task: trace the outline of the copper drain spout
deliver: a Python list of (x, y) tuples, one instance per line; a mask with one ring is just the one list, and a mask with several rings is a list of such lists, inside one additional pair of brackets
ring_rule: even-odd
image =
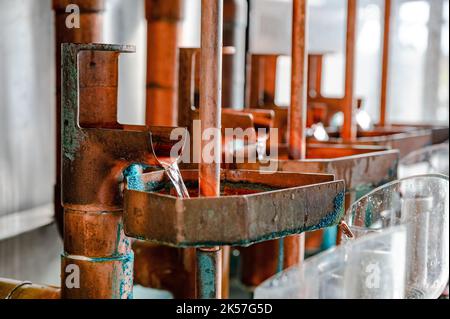
[[(55, 50), (56, 62), (55, 66), (56, 74), (56, 160), (56, 181), (54, 191), (54, 195), (55, 215), (61, 235), (63, 234), (63, 208), (61, 205), (61, 144), (60, 142), (61, 138), (60, 134), (61, 130), (61, 68), (61, 43), (98, 43), (102, 42), (103, 36), (103, 13), (105, 9), (105, 4), (104, 0), (70, 0), (53, 0), (53, 8), (55, 15)], [(66, 20), (69, 14), (65, 10), (69, 4), (79, 5), (80, 13), (80, 28), (68, 28), (66, 25)]]
[[(169, 139), (173, 128), (128, 126), (117, 124), (115, 99), (117, 92), (118, 55), (122, 52), (134, 52), (134, 47), (100, 44), (64, 44), (62, 51), (62, 76), (63, 80), (62, 101), (62, 202), (65, 214), (64, 243), (64, 253), (62, 257), (62, 298), (90, 299), (131, 298), (133, 283), (133, 255), (129, 238), (124, 235), (122, 220), (123, 198), (120, 186), (129, 167), (137, 164), (143, 166), (158, 166), (155, 154), (160, 157), (167, 157), (175, 143), (182, 142)], [(84, 61), (90, 65), (89, 69), (95, 76), (79, 73), (79, 64)], [(79, 288), (72, 283), (73, 276), (79, 276)]]

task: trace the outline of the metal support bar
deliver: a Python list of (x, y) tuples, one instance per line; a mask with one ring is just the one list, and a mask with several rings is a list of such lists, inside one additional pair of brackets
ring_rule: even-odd
[[(202, 138), (205, 130), (214, 130), (217, 137), (212, 136), (208, 139), (202, 139), (201, 149), (203, 150), (207, 147), (209, 143), (213, 142), (215, 151), (213, 163), (209, 163), (202, 155), (199, 167), (199, 186), (200, 196), (211, 197), (216, 197), (220, 196), (220, 174), (221, 152), (221, 138), (219, 138), (221, 133), (221, 95), (222, 71), (223, 0), (202, 0), (201, 36), (200, 105), (200, 115)], [(198, 266), (200, 272), (197, 289), (199, 298), (221, 298), (221, 291), (222, 289), (220, 280), (213, 280), (212, 283), (203, 281), (210, 277), (219, 278), (221, 273), (216, 267), (221, 263), (221, 256), (222, 252), (219, 247), (216, 252), (211, 256), (212, 260), (203, 267)], [(198, 256), (197, 260), (202, 260), (205, 252), (202, 248), (197, 251)], [(208, 284), (208, 289), (201, 288)]]
[(357, 134), (356, 116), (354, 100), (353, 101), (354, 93), (355, 60), (356, 38), (357, 10), (357, 0), (347, 0), (348, 3), (347, 10), (346, 54), (345, 71), (345, 91), (343, 107), (344, 118), (344, 122), (342, 130), (342, 136), (345, 142), (356, 138)]

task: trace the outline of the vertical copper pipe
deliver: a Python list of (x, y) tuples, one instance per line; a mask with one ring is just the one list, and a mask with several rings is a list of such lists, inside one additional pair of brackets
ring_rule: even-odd
[(357, 137), (357, 129), (355, 115), (354, 94), (355, 58), (356, 36), (357, 10), (357, 0), (348, 0), (347, 13), (347, 21), (346, 44), (345, 79), (345, 92), (343, 104), (344, 122), (342, 130), (342, 136), (345, 141), (350, 141)]
[(383, 44), (382, 68), (381, 81), (380, 108), (380, 125), (385, 126), (387, 122), (387, 110), (388, 88), (389, 66), (390, 37), (391, 17), (391, 13), (392, 5), (391, 0), (385, 0), (384, 13), (384, 21)]
[(307, 0), (294, 0), (293, 5), (292, 47), (292, 63), (291, 86), (291, 103), (289, 111), (289, 154), (292, 159), (297, 160), (305, 158), (306, 150), (306, 138), (305, 134), (306, 122), (306, 105), (307, 101), (306, 97), (307, 69), (307, 42), (306, 38), (307, 34)]
[(247, 74), (246, 97), (246, 108), (256, 108), (263, 104), (264, 96), (263, 98), (264, 84), (264, 67), (263, 60), (260, 56), (248, 54), (247, 71), (246, 69)]
[[(211, 197), (220, 196), (220, 173), (221, 151), (221, 94), (222, 72), (222, 43), (223, 21), (223, 0), (202, 0), (201, 34), (200, 107), (201, 134), (207, 130), (213, 131), (217, 136), (211, 136), (207, 139), (202, 138), (201, 149), (204, 150), (209, 143), (214, 143), (214, 157), (211, 164), (202, 154), (199, 166), (199, 186), (200, 196)], [(197, 284), (198, 298), (221, 298), (221, 280), (222, 252), (220, 247), (209, 249), (198, 249), (197, 254)]]
[(310, 54), (308, 57), (308, 98), (317, 98), (322, 96), (322, 86), (323, 54)]
[[(104, 0), (53, 0), (53, 9), (55, 13), (55, 30), (56, 78), (56, 181), (54, 191), (54, 195), (55, 217), (61, 234), (63, 233), (63, 208), (61, 204), (61, 145), (60, 141), (61, 131), (61, 125), (60, 121), (61, 117), (61, 43), (98, 43), (102, 41), (103, 37), (103, 30), (102, 26), (103, 22)], [(66, 13), (66, 9), (69, 4), (73, 4), (78, 5), (80, 12), (80, 28), (68, 28), (66, 25), (66, 20), (69, 16), (70, 12)]]
[(264, 105), (275, 105), (276, 91), (276, 81), (277, 69), (278, 55), (270, 55), (266, 56), (263, 56), (264, 62), (264, 74), (263, 78), (264, 83), (263, 92), (263, 101)]
[[(306, 136), (305, 132), (306, 128), (307, 104), (307, 59), (308, 55), (307, 46), (307, 0), (293, 0), (292, 51), (291, 91), (291, 104), (289, 110), (289, 155), (291, 159), (298, 160), (306, 158)], [(289, 258), (294, 259), (292, 263), (301, 262), (304, 257), (304, 245), (305, 239), (304, 234), (297, 236), (293, 236), (283, 240), (286, 252), (285, 259), (288, 264)]]
[(147, 78), (146, 121), (148, 126), (154, 125), (167, 126), (172, 126), (176, 124), (177, 118), (178, 62), (178, 46), (180, 30), (180, 24), (182, 18), (184, 0), (146, 0), (147, 35), (148, 39), (147, 46)]
[[(200, 116), (202, 133), (206, 130), (215, 130), (220, 135), (221, 121), (221, 94), (222, 72), (222, 22), (223, 0), (202, 0), (201, 43), (200, 92)], [(214, 162), (208, 163), (205, 158), (201, 157), (199, 182), (200, 192), (201, 196), (220, 196), (220, 182), (221, 142), (220, 138), (202, 139), (202, 151), (209, 143), (213, 142), (216, 151), (214, 155)]]
[(235, 53), (230, 55), (224, 54), (223, 61), (222, 105), (223, 108), (235, 108), (243, 106), (245, 78), (245, 69), (246, 39), (247, 15), (247, 0), (224, 0), (223, 29), (223, 47), (234, 47)]
[(275, 105), (276, 85), (277, 64), (279, 56), (277, 55), (250, 55), (249, 60), (249, 65), (247, 75), (247, 80), (249, 84), (247, 87), (247, 97), (246, 108), (256, 108), (266, 106)]

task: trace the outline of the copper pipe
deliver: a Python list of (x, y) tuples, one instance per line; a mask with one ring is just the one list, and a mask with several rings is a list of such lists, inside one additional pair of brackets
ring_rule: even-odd
[[(292, 60), (291, 83), (291, 104), (289, 110), (289, 145), (289, 157), (294, 160), (301, 160), (306, 158), (306, 136), (307, 98), (307, 69), (308, 63), (307, 38), (307, 0), (293, 0), (292, 39)], [(293, 259), (293, 264), (300, 263), (304, 258), (304, 252), (305, 234), (284, 239), (285, 250), (286, 250), (285, 258), (287, 258), (286, 263), (290, 261), (289, 258)]]
[[(61, 125), (60, 121), (61, 115), (61, 43), (97, 43), (102, 42), (103, 36), (103, 12), (105, 7), (104, 0), (53, 0), (53, 9), (55, 13), (55, 30), (56, 78), (56, 173), (56, 181), (54, 191), (54, 195), (55, 217), (61, 234), (63, 233), (63, 209), (61, 203), (61, 146), (60, 139)], [(66, 9), (69, 4), (73, 4), (78, 5), (80, 12), (80, 28), (67, 28), (66, 24), (66, 20), (70, 13), (66, 13)]]
[(61, 290), (56, 287), (37, 285), (30, 282), (24, 281), (19, 281), (1, 278), (0, 279), (0, 300), (3, 299), (44, 299), (48, 300), (53, 299), (61, 299)]
[[(220, 131), (221, 125), (221, 94), (222, 72), (222, 46), (223, 0), (202, 0), (201, 42), (200, 95), (200, 111), (201, 129), (202, 135), (205, 130), (211, 129)], [(199, 180), (200, 196), (220, 196), (220, 173), (221, 151), (216, 151), (214, 155), (214, 159), (213, 163), (206, 163), (203, 157), (199, 166), (200, 172)], [(215, 150), (221, 150), (221, 139), (202, 139), (202, 150), (213, 141)]]
[(247, 80), (249, 83), (247, 93), (247, 101), (246, 108), (256, 108), (271, 105), (275, 105), (277, 64), (279, 55), (250, 55), (249, 60), (249, 66), (250, 64)]
[[(122, 218), (123, 196), (120, 185), (128, 174), (139, 176), (139, 167), (135, 163), (146, 165), (157, 165), (157, 156), (167, 158), (174, 143), (169, 139), (173, 128), (128, 126), (118, 125), (116, 116), (114, 126), (112, 117), (114, 113), (107, 111), (115, 109), (116, 100), (105, 95), (117, 96), (118, 60), (120, 52), (134, 52), (134, 47), (96, 44), (64, 44), (63, 49), (63, 107), (62, 118), (63, 134), (62, 197), (65, 214), (64, 253), (62, 259), (62, 298), (98, 299), (131, 298), (133, 285), (133, 254), (130, 241), (124, 234)], [(79, 276), (79, 287), (74, 287), (70, 281), (73, 276)], [(108, 112), (98, 114), (95, 109), (99, 105)], [(82, 113), (86, 117), (81, 121)]]
[(294, 0), (293, 5), (292, 47), (292, 61), (291, 84), (291, 103), (289, 111), (289, 154), (291, 159), (298, 160), (305, 158), (306, 150), (306, 137), (305, 133), (306, 125), (307, 94), (306, 96), (307, 76), (307, 22), (307, 0)]
[(224, 0), (223, 29), (223, 43), (224, 47), (233, 47), (236, 53), (229, 55), (224, 54), (223, 61), (222, 104), (222, 108), (234, 108), (243, 106), (245, 78), (245, 69), (246, 39), (247, 15), (247, 0)]
[(385, 0), (384, 13), (384, 21), (383, 44), (382, 69), (381, 80), (380, 106), (380, 125), (384, 127), (387, 123), (387, 110), (388, 88), (389, 66), (390, 37), (391, 21), (391, 15), (392, 5), (391, 0)]
[(356, 35), (357, 13), (357, 0), (347, 0), (348, 4), (347, 9), (347, 23), (346, 42), (345, 65), (345, 91), (343, 104), (344, 122), (342, 130), (342, 138), (346, 141), (351, 141), (357, 137), (357, 126), (355, 116), (356, 116), (354, 100), (353, 101), (354, 93), (355, 59)]
[(176, 124), (177, 118), (178, 62), (178, 46), (180, 35), (180, 25), (183, 18), (183, 12), (184, 0), (146, 0), (147, 36), (147, 78), (146, 121), (147, 125), (172, 126)]
[(316, 98), (322, 96), (322, 83), (323, 61), (323, 54), (310, 54), (308, 57), (308, 98)]
[[(202, 136), (206, 129), (214, 129), (216, 134), (220, 134), (221, 124), (221, 94), (222, 72), (222, 49), (223, 17), (223, 0), (202, 0), (201, 35), (201, 62), (200, 77), (202, 80), (200, 84), (200, 112), (201, 128)], [(199, 298), (221, 298), (221, 274), (222, 252), (218, 246), (215, 250), (207, 249), (197, 249), (197, 292)], [(215, 197), (220, 196), (220, 174), (221, 152), (221, 139), (212, 137), (208, 139), (202, 139), (201, 146), (202, 152), (209, 143), (214, 143), (214, 161), (208, 164), (206, 160), (202, 155), (199, 166), (199, 188), (200, 196), (211, 197)], [(211, 272), (207, 278), (205, 278), (205, 273)]]

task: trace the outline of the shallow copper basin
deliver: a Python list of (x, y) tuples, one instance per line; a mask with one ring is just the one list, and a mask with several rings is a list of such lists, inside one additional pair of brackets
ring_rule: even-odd
[(172, 187), (163, 170), (142, 175), (145, 189), (141, 191), (126, 189), (124, 201), (124, 221), (125, 233), (131, 237), (176, 247), (247, 246), (255, 243), (302, 233), (335, 225), (339, 222), (343, 212), (345, 187), (343, 181), (334, 181), (334, 176), (330, 175), (276, 172), (272, 174), (262, 174), (256, 171), (223, 170), (221, 176), (223, 197), (209, 198), (196, 198), (198, 170), (182, 171), (183, 178), (193, 198), (183, 199), (172, 196)]

